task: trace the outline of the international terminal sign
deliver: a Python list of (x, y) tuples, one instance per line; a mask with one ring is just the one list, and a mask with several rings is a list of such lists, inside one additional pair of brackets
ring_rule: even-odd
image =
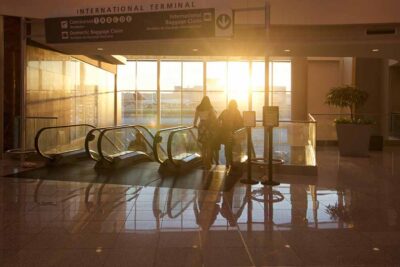
[(45, 19), (45, 30), (47, 43), (64, 43), (87, 42), (120, 41), (183, 38), (206, 38), (232, 35), (232, 11), (226, 11), (222, 12), (212, 8), (203, 8), (201, 9), (190, 9), (149, 12), (104, 14), (67, 17), (61, 17)]

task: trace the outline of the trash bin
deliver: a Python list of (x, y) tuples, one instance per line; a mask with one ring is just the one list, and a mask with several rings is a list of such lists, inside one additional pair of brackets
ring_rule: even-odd
[(370, 137), (370, 141), (369, 148), (370, 151), (382, 151), (383, 149), (383, 136), (380, 136), (374, 135)]

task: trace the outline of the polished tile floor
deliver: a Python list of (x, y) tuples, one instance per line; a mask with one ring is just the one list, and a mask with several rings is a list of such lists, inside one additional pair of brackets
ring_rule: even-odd
[[(283, 183), (273, 188), (260, 185), (248, 186), (238, 183), (229, 190), (202, 190), (171, 187), (160, 187), (153, 183), (149, 185), (134, 185), (12, 178), (0, 178), (0, 266), (312, 266), (400, 266), (400, 147), (391, 147), (382, 152), (372, 152), (370, 158), (339, 158), (336, 148), (325, 148), (318, 151), (318, 176), (314, 179), (306, 176), (276, 175), (276, 179)], [(19, 162), (1, 161), (0, 171), (3, 176), (20, 170)], [(218, 175), (211, 181), (210, 188), (218, 188), (225, 181)], [(142, 177), (149, 180), (155, 177)]]

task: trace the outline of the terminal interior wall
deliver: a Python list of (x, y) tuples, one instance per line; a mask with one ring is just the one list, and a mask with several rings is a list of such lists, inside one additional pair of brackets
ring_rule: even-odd
[(29, 117), (57, 117), (57, 125), (65, 125), (72, 124), (87, 123), (99, 126), (113, 125), (114, 121), (114, 74), (75, 59), (71, 56), (35, 47), (27, 46), (27, 72), (26, 107), (26, 115)]

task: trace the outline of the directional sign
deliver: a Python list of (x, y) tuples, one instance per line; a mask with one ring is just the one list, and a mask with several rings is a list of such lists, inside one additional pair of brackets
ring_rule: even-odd
[(216, 16), (215, 25), (215, 36), (220, 37), (231, 37), (233, 34), (233, 20), (232, 11), (233, 10), (224, 8), (225, 9), (215, 9), (215, 18)]
[(216, 22), (217, 27), (223, 30), (227, 29), (231, 24), (231, 17), (227, 14), (222, 14), (217, 17)]
[[(48, 43), (96, 42), (101, 41), (119, 41), (138, 40), (180, 38), (204, 38), (216, 36), (215, 17), (215, 10), (211, 8), (207, 9), (201, 9), (179, 10), (159, 12), (117, 14), (72, 17), (56, 18), (50, 18), (45, 20), (45, 25), (46, 39)], [(229, 27), (228, 23), (231, 24), (231, 20), (228, 15), (221, 17), (218, 24), (222, 27)]]

